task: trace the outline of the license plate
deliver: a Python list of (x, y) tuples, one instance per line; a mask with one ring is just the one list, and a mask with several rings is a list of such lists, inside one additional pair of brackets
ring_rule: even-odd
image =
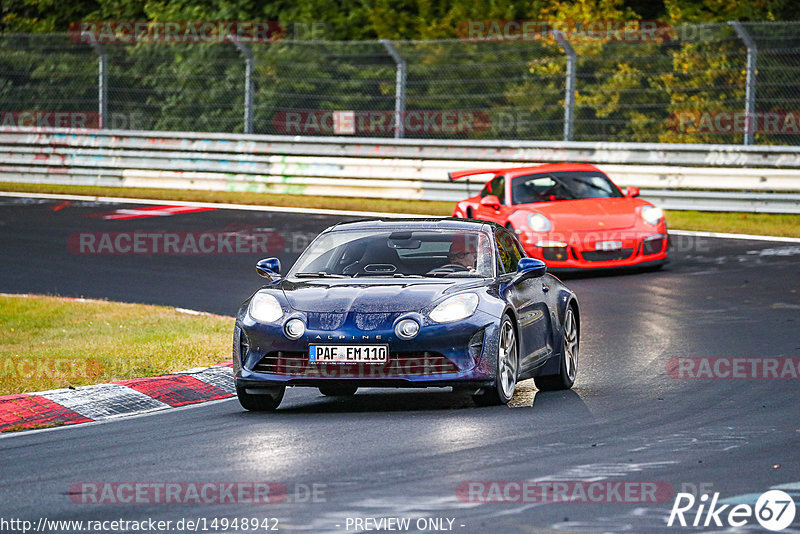
[(337, 363), (384, 363), (388, 361), (388, 345), (309, 345), (309, 361), (314, 362)]
[(595, 243), (595, 250), (602, 251), (613, 251), (622, 249), (622, 241), (601, 241)]

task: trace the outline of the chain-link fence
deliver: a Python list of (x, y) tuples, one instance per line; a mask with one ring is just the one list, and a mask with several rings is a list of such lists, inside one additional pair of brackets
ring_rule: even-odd
[(0, 35), (0, 122), (5, 126), (46, 125), (172, 131), (245, 132), (261, 134), (328, 135), (423, 138), (550, 140), (800, 145), (800, 23), (732, 23), (670, 28), (651, 39), (580, 39), (571, 34), (484, 40), (337, 42), (303, 41), (184, 43), (98, 43), (56, 34)]

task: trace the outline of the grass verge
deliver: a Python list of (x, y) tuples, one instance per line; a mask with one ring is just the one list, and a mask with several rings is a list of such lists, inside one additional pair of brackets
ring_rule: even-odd
[(233, 319), (210, 315), (189, 315), (168, 307), (100, 301), (79, 301), (40, 296), (0, 296), (0, 395), (30, 392), (100, 383), (137, 377), (152, 376), (219, 363), (230, 359), (230, 341), (233, 330)]
[[(454, 202), (315, 196), (261, 193), (182, 190), (172, 189), (126, 188), (91, 186), (28, 184), (0, 182), (0, 190), (5, 191), (117, 197), (142, 198), (164, 201), (170, 200), (243, 204), (273, 206), (315, 208), (447, 216), (452, 214)], [(793, 237), (800, 237), (800, 215), (726, 212), (667, 211), (668, 226), (672, 229)]]

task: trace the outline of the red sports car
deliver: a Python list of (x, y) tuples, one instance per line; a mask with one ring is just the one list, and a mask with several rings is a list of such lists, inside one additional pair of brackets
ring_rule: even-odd
[(515, 231), (529, 256), (544, 260), (552, 270), (570, 270), (627, 267), (659, 267), (667, 261), (668, 236), (663, 210), (640, 198), (638, 187), (628, 187), (624, 193), (601, 171), (592, 165), (575, 163), (557, 163), (530, 167), (470, 170), (448, 173), (451, 180), (482, 174), (494, 175), (479, 194), (457, 203), (453, 213), (454, 217), (493, 221)]

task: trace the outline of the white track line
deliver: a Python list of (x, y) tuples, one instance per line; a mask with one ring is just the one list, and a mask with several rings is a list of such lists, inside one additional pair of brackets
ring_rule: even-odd
[[(346, 216), (397, 218), (441, 218), (441, 216), (429, 215), (360, 211), (310, 208), (268, 206), (184, 201), (156, 199), (145, 199), (118, 197), (106, 197), (56, 194), (34, 193), (4, 192), (0, 191), (0, 197), (53, 199), (58, 200), (93, 201), (116, 203), (151, 204), (162, 202), (177, 205), (222, 209), (287, 213), (297, 213)], [(699, 237), (796, 243), (800, 243), (800, 238), (710, 232), (677, 230), (669, 230), (669, 234)]]
[(668, 230), (669, 235), (679, 235), (697, 237), (705, 237), (725, 239), (751, 240), (758, 241), (782, 242), (793, 243), (800, 243), (800, 238), (773, 236), (769, 236), (742, 234), (719, 233), (713, 232), (694, 231), (674, 230)]
[(286, 213), (295, 213), (350, 216), (398, 218), (440, 218), (442, 216), (411, 214), (327, 209), (252, 205), (183, 201), (159, 199), (147, 199), (116, 197), (107, 197), (35, 193), (0, 192), (0, 196), (19, 198), (34, 198), (60, 200), (89, 201), (141, 204), (150, 204), (167, 203), (171, 205), (177, 205), (221, 209)]

